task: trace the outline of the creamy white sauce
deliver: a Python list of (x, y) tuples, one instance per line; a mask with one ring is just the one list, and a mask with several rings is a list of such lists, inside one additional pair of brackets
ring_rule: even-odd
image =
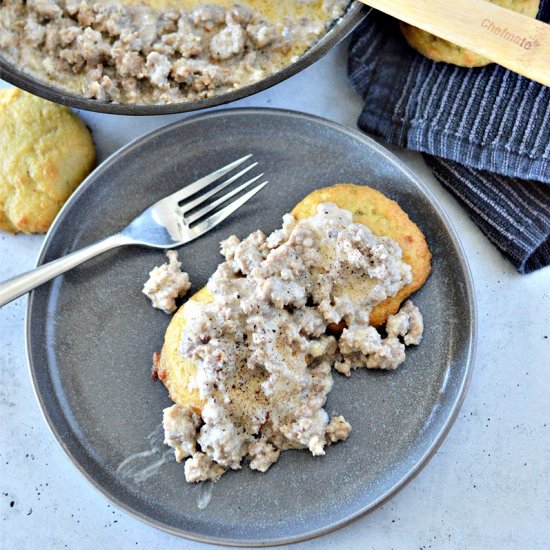
[(214, 485), (212, 482), (206, 481), (208, 482), (202, 483), (198, 486), (198, 492), (196, 501), (197, 507), (201, 510), (205, 509), (209, 504), (211, 502), (213, 493)]
[(267, 0), (248, 0), (238, 3), (227, 0), (207, 2), (192, 0), (4, 0), (0, 4), (0, 53), (21, 68), (57, 86), (88, 98), (119, 103), (170, 103), (203, 99), (231, 91), (266, 77), (292, 62), (325, 33), (332, 23), (343, 14), (350, 0), (287, 0), (275, 2)]
[(152, 477), (158, 475), (162, 466), (170, 461), (172, 456), (172, 451), (166, 451), (163, 445), (163, 434), (162, 425), (159, 425), (148, 437), (149, 445), (148, 449), (130, 455), (119, 464), (117, 468), (117, 472), (126, 478), (132, 479), (137, 484), (141, 483)]
[[(352, 213), (331, 203), (320, 204), (316, 215), (298, 222), (290, 214), (283, 217), (283, 227), (267, 237), (259, 230), (242, 241), (234, 236), (221, 243), (225, 260), (209, 280), (208, 287), (214, 298), (212, 303), (190, 302), (186, 308), (187, 322), (179, 352), (198, 368), (191, 386), (197, 389), (205, 403), (200, 417), (194, 412), (174, 405), (164, 411), (165, 442), (175, 449), (178, 461), (185, 459), (186, 481), (218, 480), (227, 469), (240, 469), (244, 458), (248, 456), (250, 468), (265, 472), (279, 457), (281, 451), (290, 448), (307, 448), (314, 455), (323, 455), (327, 445), (347, 438), (352, 427), (340, 416), (330, 419), (323, 407), (333, 384), (331, 366), (347, 376), (358, 367), (394, 369), (405, 360), (405, 344), (419, 344), (423, 327), (420, 311), (408, 301), (399, 314), (389, 317), (386, 338), (368, 323), (372, 307), (396, 293), (412, 279), (410, 266), (403, 262), (400, 246), (390, 238), (374, 236), (365, 225), (353, 223)], [(338, 339), (326, 329), (330, 324), (344, 321), (346, 327)]]

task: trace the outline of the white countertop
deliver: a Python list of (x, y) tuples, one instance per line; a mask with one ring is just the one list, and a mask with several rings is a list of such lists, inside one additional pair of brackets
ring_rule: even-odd
[[(448, 213), (462, 240), (474, 277), (479, 317), (479, 338), (477, 359), (470, 390), (457, 420), (445, 442), (420, 475), (382, 507), (345, 528), (319, 539), (292, 546), (297, 548), (425, 549), (512, 548), (548, 549), (550, 537), (550, 267), (525, 277), (517, 273), (476, 227), (458, 203), (437, 182), (418, 154), (394, 150), (429, 186)], [(24, 320), (26, 301), (24, 297), (0, 309), (0, 546), (7, 549), (117, 548), (180, 549), (211, 548), (165, 534), (117, 510), (85, 480), (54, 440), (43, 419), (33, 393), (27, 369), (24, 344)], [(346, 80), (345, 44), (304, 72), (270, 90), (231, 105), (280, 107), (309, 112), (355, 127), (362, 103)], [(82, 116), (93, 130), (100, 161), (132, 139), (186, 115), (137, 118), (109, 116), (83, 112)], [(0, 233), (0, 281), (34, 266), (43, 237)]]

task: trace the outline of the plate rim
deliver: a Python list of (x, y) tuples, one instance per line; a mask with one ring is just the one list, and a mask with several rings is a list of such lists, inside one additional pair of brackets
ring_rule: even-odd
[(300, 119), (321, 124), (338, 132), (342, 132), (374, 149), (409, 178), (426, 196), (439, 214), (458, 253), (458, 258), (463, 274), (470, 315), (470, 325), (464, 371), (459, 390), (448, 416), (432, 442), (410, 470), (398, 481), (372, 502), (356, 511), (347, 517), (331, 523), (326, 526), (297, 535), (259, 541), (228, 539), (206, 536), (168, 526), (134, 509), (101, 486), (70, 451), (57, 429), (38, 387), (31, 349), (31, 321), (35, 294), (32, 290), (28, 298), (25, 316), (25, 333), (24, 337), (27, 365), (33, 391), (43, 417), (50, 432), (70, 461), (91, 485), (119, 509), (132, 517), (169, 534), (201, 543), (239, 547), (253, 547), (276, 546), (301, 542), (322, 536), (344, 527), (380, 507), (407, 485), (420, 473), (439, 449), (457, 418), (469, 388), (475, 363), (477, 347), (478, 317), (473, 278), (464, 248), (446, 211), (429, 188), (414, 171), (407, 166), (388, 149), (366, 134), (358, 130), (316, 115), (288, 109), (257, 107), (243, 107), (217, 110), (186, 117), (134, 139), (111, 154), (89, 174), (63, 206), (55, 218), (40, 248), (35, 267), (41, 265), (59, 225), (68, 210), (84, 191), (98, 179), (102, 172), (131, 150), (179, 126), (184, 126), (203, 119), (248, 115), (259, 116), (266, 114)]

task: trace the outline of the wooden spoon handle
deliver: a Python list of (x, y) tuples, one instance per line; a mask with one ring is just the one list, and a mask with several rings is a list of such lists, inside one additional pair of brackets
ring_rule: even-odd
[(511, 70), (550, 87), (550, 25), (501, 7), (484, 0), (359, 0), (376, 9), (482, 55)]

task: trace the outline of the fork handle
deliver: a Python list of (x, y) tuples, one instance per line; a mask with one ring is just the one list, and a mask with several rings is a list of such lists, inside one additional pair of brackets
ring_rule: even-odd
[(0, 283), (0, 307), (43, 284), (88, 260), (104, 252), (123, 245), (132, 244), (132, 240), (119, 233), (88, 246), (58, 259), (45, 264), (32, 270), (7, 280), (7, 281)]

